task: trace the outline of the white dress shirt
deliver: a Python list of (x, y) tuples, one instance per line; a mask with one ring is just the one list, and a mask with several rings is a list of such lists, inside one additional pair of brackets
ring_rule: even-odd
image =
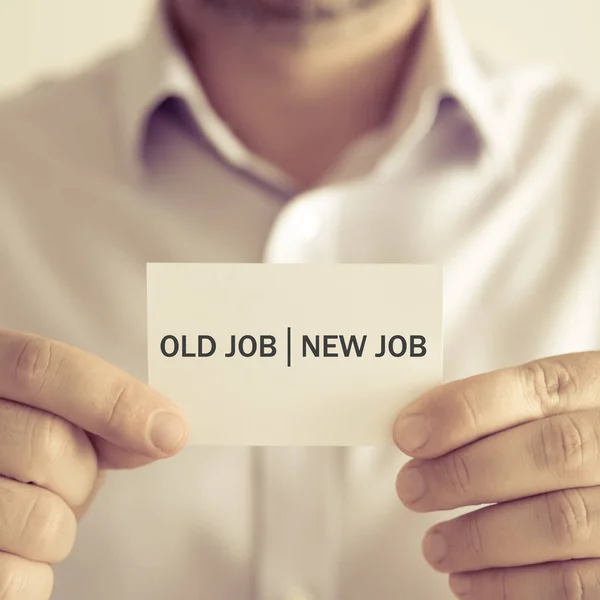
[[(600, 114), (594, 100), (546, 70), (491, 72), (478, 64), (463, 40), (448, 3), (436, 0), (411, 71), (408, 90), (389, 125), (352, 146), (322, 183), (306, 193), (296, 193), (289, 179), (248, 151), (212, 110), (177, 46), (160, 11), (139, 42), (71, 80), (43, 83), (26, 95), (0, 105), (0, 327), (30, 331), (71, 343), (113, 362), (143, 380), (146, 376), (145, 262), (387, 262), (444, 264), (445, 271), (445, 378), (449, 380), (551, 354), (600, 348)], [(81, 526), (73, 555), (56, 570), (55, 599), (73, 600), (451, 600), (446, 577), (433, 572), (421, 557), (420, 542), (428, 526), (459, 513), (410, 514), (395, 496), (395, 477), (406, 458), (392, 449), (188, 448), (175, 458), (135, 471), (114, 473)]]

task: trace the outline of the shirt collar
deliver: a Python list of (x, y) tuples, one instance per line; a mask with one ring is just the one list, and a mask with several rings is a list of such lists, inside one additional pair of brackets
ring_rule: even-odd
[(123, 54), (117, 77), (117, 110), (122, 147), (126, 164), (136, 173), (144, 166), (144, 149), (152, 115), (167, 98), (174, 96), (187, 100), (197, 92), (197, 82), (169, 24), (164, 4), (159, 1), (149, 23), (136, 43)]
[[(183, 99), (198, 125), (210, 139), (215, 133), (227, 142), (229, 155), (242, 154), (243, 148), (212, 109), (168, 22), (164, 3), (159, 1), (148, 26), (141, 37), (122, 57), (117, 83), (117, 98), (120, 132), (125, 162), (137, 174), (144, 166), (144, 148), (152, 116), (157, 108), (170, 96)], [(426, 96), (438, 103), (445, 97), (454, 98), (465, 112), (492, 159), (506, 165), (510, 158), (502, 134), (499, 115), (495, 108), (489, 83), (463, 36), (450, 0), (433, 0), (415, 56), (404, 81), (406, 93), (402, 95), (394, 121), (413, 118)]]
[[(450, 98), (456, 101), (463, 110), (488, 153), (498, 166), (510, 166), (510, 153), (505, 143), (499, 111), (495, 105), (492, 86), (488, 75), (482, 67), (463, 33), (451, 0), (432, 0), (430, 10), (413, 64), (410, 68), (406, 87), (415, 98), (413, 104), (419, 103), (427, 96), (434, 98), (438, 104), (445, 98)], [(409, 111), (411, 102), (408, 100), (400, 104), (399, 110), (403, 110), (402, 104), (408, 105)]]

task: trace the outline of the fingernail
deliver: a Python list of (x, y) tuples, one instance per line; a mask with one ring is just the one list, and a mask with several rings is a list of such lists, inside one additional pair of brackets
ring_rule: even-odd
[(463, 574), (458, 574), (450, 576), (450, 587), (453, 592), (457, 595), (462, 595), (467, 594), (471, 590), (472, 584), (472, 580), (470, 576)]
[(422, 415), (411, 415), (401, 419), (396, 423), (395, 430), (395, 439), (397, 444), (400, 448), (410, 452), (418, 450), (427, 444), (429, 440), (430, 434), (428, 423), (426, 418)]
[(426, 484), (424, 479), (418, 468), (414, 467), (410, 467), (400, 471), (397, 481), (397, 489), (400, 499), (407, 503), (412, 503), (418, 500), (426, 494)]
[(427, 534), (423, 542), (423, 553), (428, 562), (435, 564), (442, 562), (448, 553), (448, 545), (445, 538), (442, 534), (436, 532)]
[(163, 411), (154, 414), (151, 419), (150, 426), (150, 439), (153, 445), (162, 452), (166, 453), (170, 453), (177, 449), (181, 444), (186, 432), (185, 424), (181, 417), (175, 414)]

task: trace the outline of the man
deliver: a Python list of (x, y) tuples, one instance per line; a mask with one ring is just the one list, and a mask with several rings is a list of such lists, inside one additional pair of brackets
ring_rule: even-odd
[[(174, 0), (162, 4), (141, 42), (72, 80), (47, 84), (0, 107), (0, 327), (0, 551), (0, 597), (4, 600), (47, 600), (53, 586), (51, 565), (70, 555), (56, 570), (55, 597), (64, 600), (246, 599), (250, 600), (469, 599), (547, 600), (597, 598), (600, 594), (599, 466), (600, 340), (600, 178), (597, 167), (600, 121), (595, 102), (547, 72), (490, 73), (469, 53), (445, 0), (313, 0)], [(418, 399), (401, 414), (393, 433), (399, 449), (183, 448), (187, 431), (175, 406), (145, 387), (145, 263), (154, 261), (217, 262), (393, 262), (445, 265), (445, 378), (452, 382)], [(110, 470), (96, 503), (79, 523), (106, 474)]]

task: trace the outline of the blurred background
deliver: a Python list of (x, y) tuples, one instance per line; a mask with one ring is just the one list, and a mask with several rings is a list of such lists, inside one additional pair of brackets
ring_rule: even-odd
[[(0, 0), (0, 96), (20, 91), (40, 79), (77, 69), (130, 39), (137, 34), (155, 0)], [(493, 59), (507, 64), (532, 63), (551, 64), (600, 95), (600, 36), (597, 31), (600, 20), (600, 0), (454, 0), (466, 32), (474, 44)]]

